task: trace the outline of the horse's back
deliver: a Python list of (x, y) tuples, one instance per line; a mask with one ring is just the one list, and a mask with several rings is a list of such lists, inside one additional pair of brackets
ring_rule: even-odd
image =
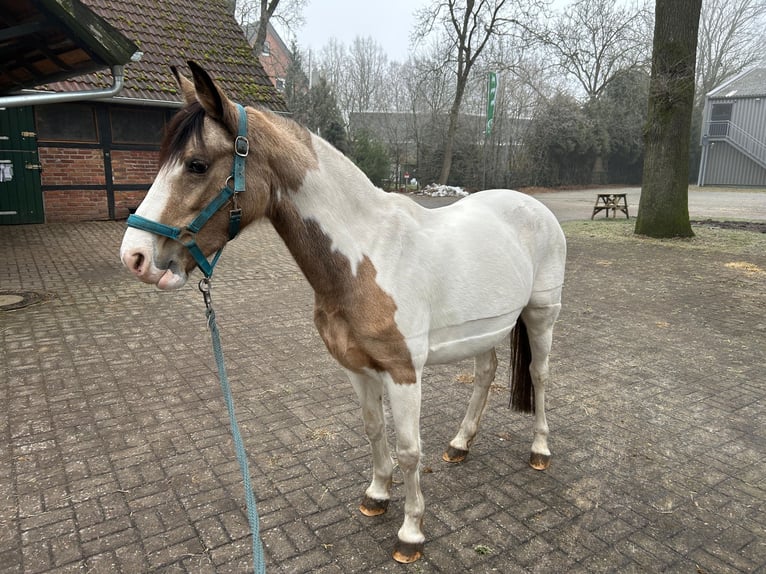
[(505, 266), (517, 275), (516, 279), (526, 284), (521, 274), (531, 278), (530, 290), (545, 290), (560, 286), (563, 281), (563, 270), (566, 253), (566, 242), (560, 226), (554, 214), (542, 203), (529, 195), (507, 189), (495, 189), (475, 193), (449, 206), (434, 210), (436, 217), (432, 223), (442, 230), (436, 236), (449, 241), (451, 258), (462, 255), (469, 267), (473, 267), (470, 261), (480, 254), (484, 254), (476, 264), (486, 267), (494, 267), (487, 259), (494, 257), (496, 264)]
[[(559, 302), (564, 278), (566, 251), (566, 240), (560, 225), (554, 214), (540, 201), (528, 195), (510, 190), (490, 190), (475, 195), (480, 201), (485, 202), (490, 209), (497, 209), (503, 216), (507, 224), (512, 228), (514, 235), (523, 245), (534, 266), (532, 294), (537, 300), (536, 304), (555, 304)], [(486, 193), (485, 199), (481, 194)]]
[(565, 253), (565, 239), (556, 218), (543, 204), (527, 195), (508, 190), (490, 190), (471, 195), (451, 205), (427, 211), (420, 219), (420, 228), (411, 234), (411, 246), (413, 273), (421, 279), (412, 283), (410, 295), (413, 299), (424, 299), (429, 311), (429, 363), (448, 361), (473, 354), (496, 344), (510, 331), (522, 310), (533, 300), (537, 305), (557, 304), (560, 299)]

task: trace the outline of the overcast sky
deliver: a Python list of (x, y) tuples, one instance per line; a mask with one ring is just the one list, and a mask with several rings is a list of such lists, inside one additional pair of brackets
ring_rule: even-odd
[[(304, 52), (310, 49), (317, 53), (333, 37), (347, 46), (351, 45), (355, 37), (371, 37), (384, 49), (389, 59), (404, 62), (408, 58), (410, 33), (414, 25), (414, 13), (420, 7), (427, 4), (430, 0), (310, 0), (304, 11), (305, 24), (297, 34), (297, 43)], [(285, 42), (289, 44), (289, 38), (284, 38)]]

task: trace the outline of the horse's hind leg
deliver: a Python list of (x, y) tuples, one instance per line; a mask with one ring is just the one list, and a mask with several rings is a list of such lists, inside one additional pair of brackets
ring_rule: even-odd
[(478, 431), (481, 418), (487, 402), (488, 392), (491, 384), (494, 379), (497, 366), (497, 359), (495, 349), (494, 348), (475, 357), (474, 374), (474, 387), (465, 416), (456, 435), (451, 441), (447, 450), (442, 457), (444, 461), (454, 463), (462, 462), (466, 458), (469, 449)]
[(365, 431), (371, 446), (373, 462), (373, 476), (372, 481), (366, 492), (359, 509), (365, 516), (375, 516), (385, 513), (388, 509), (394, 464), (389, 450), (382, 402), (383, 386), (382, 382), (376, 378), (348, 371), (349, 378), (360, 400)]
[(545, 413), (545, 391), (550, 379), (549, 370), (549, 356), (552, 344), (553, 327), (560, 310), (560, 304), (535, 307), (526, 307), (522, 313), (522, 318), (527, 327), (531, 356), (529, 369), (534, 389), (534, 405), (535, 409), (534, 436), (530, 458), (530, 465), (537, 470), (544, 470), (549, 466), (551, 455), (547, 442), (549, 431)]

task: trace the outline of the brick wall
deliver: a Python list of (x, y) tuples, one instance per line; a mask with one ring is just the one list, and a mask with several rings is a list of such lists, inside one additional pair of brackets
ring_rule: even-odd
[[(43, 194), (46, 222), (64, 222), (109, 219), (106, 189), (103, 149), (93, 149), (50, 147), (44, 145), (38, 148), (42, 167), (41, 182), (45, 190)], [(118, 185), (132, 185), (137, 187), (133, 190), (115, 190), (114, 214), (116, 219), (127, 218), (130, 209), (136, 208), (143, 198), (157, 172), (158, 151), (112, 150), (111, 157), (113, 184)], [(67, 189), (56, 189), (57, 186), (67, 186)], [(100, 189), (91, 189), (97, 185)], [(76, 189), (81, 186), (86, 189)]]
[(108, 220), (108, 210), (106, 194), (105, 190), (84, 190), (80, 191), (64, 190), (60, 191), (48, 190), (43, 195), (46, 222), (67, 222), (97, 220)]
[(105, 185), (105, 179), (103, 157), (103, 151), (99, 149), (90, 149), (39, 147), (39, 153), (40, 161), (43, 168), (42, 177), (42, 185), (47, 186), (76, 185)]
[(115, 191), (115, 219), (126, 219), (132, 210), (138, 206), (146, 195), (146, 191)]
[(114, 150), (112, 153), (112, 164), (113, 180), (115, 184), (150, 184), (153, 180), (158, 170), (158, 159), (159, 153), (155, 151), (130, 151)]
[(136, 208), (140, 204), (158, 171), (158, 159), (159, 153), (155, 151), (138, 151), (134, 150), (128, 151), (114, 150), (112, 154), (112, 161), (113, 179), (115, 184), (131, 184), (143, 186), (143, 190), (133, 190), (129, 191), (115, 190), (115, 219), (121, 219), (127, 218), (131, 210)]

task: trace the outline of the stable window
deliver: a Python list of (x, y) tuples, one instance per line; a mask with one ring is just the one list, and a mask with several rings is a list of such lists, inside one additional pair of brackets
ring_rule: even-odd
[(162, 136), (165, 120), (163, 111), (143, 108), (139, 109), (120, 107), (114, 107), (109, 109), (113, 143), (128, 144), (159, 144)]
[(77, 104), (62, 103), (35, 106), (37, 132), (39, 140), (65, 142), (98, 142), (98, 137), (95, 115), (93, 106), (85, 104)]
[(713, 104), (711, 112), (711, 121), (730, 121), (732, 116), (733, 103), (720, 103), (718, 104)]
[(718, 103), (712, 105), (711, 111), (709, 132), (711, 136), (727, 136), (730, 122), (732, 117), (732, 113), (733, 103)]

